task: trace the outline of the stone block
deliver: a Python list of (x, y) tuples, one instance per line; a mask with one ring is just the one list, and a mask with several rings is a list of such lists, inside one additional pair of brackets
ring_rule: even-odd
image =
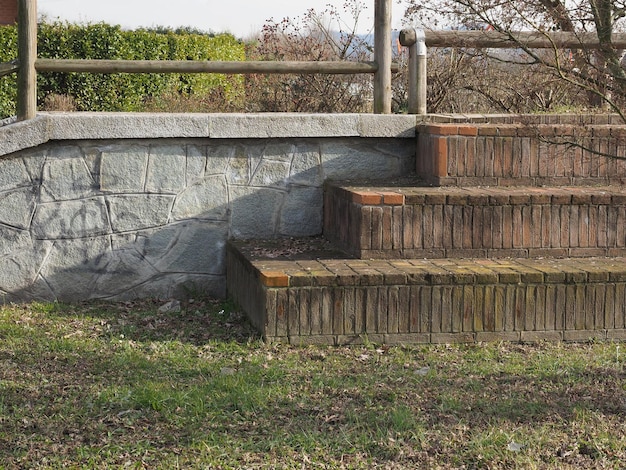
[[(186, 185), (193, 184), (196, 180), (204, 177), (207, 166), (207, 146), (190, 144), (186, 146), (186, 152), (187, 156), (186, 161)], [(223, 173), (223, 171), (217, 173)]]
[(130, 300), (139, 298), (178, 299), (198, 298), (200, 296), (211, 296), (215, 298), (224, 298), (226, 295), (226, 284), (224, 276), (206, 275), (183, 273), (161, 273), (151, 278), (147, 281), (119, 293), (112, 293), (105, 297), (107, 300), (118, 301)]
[(359, 115), (353, 114), (322, 115), (316, 114), (290, 113), (244, 114), (233, 113), (229, 114), (212, 115), (210, 118), (209, 131), (211, 138), (287, 138), (310, 137), (338, 137), (359, 136)]
[(178, 196), (172, 210), (172, 220), (180, 220), (194, 218), (199, 219), (226, 220), (228, 213), (228, 188), (224, 176), (218, 175), (206, 177), (198, 180), (183, 190)]
[(184, 113), (111, 113), (82, 112), (80, 113), (52, 113), (47, 115), (50, 121), (50, 140), (118, 139), (128, 139), (137, 138), (208, 137), (209, 118), (206, 114)]
[[(243, 146), (236, 146), (225, 170), (225, 174), (228, 184), (237, 185), (248, 185), (250, 181), (252, 172), (251, 169), (255, 166), (251, 163), (257, 160), (260, 161), (261, 157), (261, 149), (254, 147), (250, 148)], [(208, 161), (211, 162), (212, 157), (209, 157)]]
[(38, 239), (78, 239), (107, 234), (111, 232), (108, 216), (103, 196), (85, 199), (61, 202), (41, 204), (37, 206), (33, 218), (31, 228), (33, 236)]
[[(31, 237), (29, 232), (25, 230), (19, 230), (15, 228), (0, 225), (0, 255), (9, 255), (24, 249), (28, 250), (32, 245)], [(0, 202), (0, 208), (4, 207)]]
[(104, 255), (110, 251), (110, 239), (106, 237), (94, 237), (71, 240), (57, 240), (51, 247), (43, 265), (40, 269), (40, 273), (55, 294), (57, 299), (64, 301), (77, 301), (92, 298), (95, 288), (95, 284), (99, 274), (99, 261), (103, 259)]
[(51, 242), (29, 242), (23, 240), (20, 247), (5, 255), (0, 258), (0, 290), (13, 294), (24, 300), (28, 297), (21, 292), (30, 289), (37, 278), (43, 262), (49, 255), (53, 245)]
[(174, 196), (153, 194), (138, 194), (134, 195), (122, 195), (108, 196), (106, 200), (113, 232), (127, 232), (162, 226), (168, 222), (171, 207), (174, 200)]
[(363, 114), (359, 116), (359, 135), (362, 137), (385, 137), (408, 138), (416, 138), (416, 133), (417, 119), (415, 115), (385, 115)]
[(336, 179), (350, 179), (371, 178), (380, 179), (398, 176), (407, 173), (407, 162), (412, 159), (413, 149), (400, 144), (386, 146), (374, 138), (372, 142), (364, 142), (354, 139), (320, 143), (323, 173), (325, 178)]
[[(0, 223), (5, 224), (10, 227), (21, 229), (29, 229), (32, 217), (35, 210), (36, 194), (36, 187), (25, 187), (1, 193), (0, 194)], [(0, 240), (0, 247), (2, 243)]]
[[(12, 124), (0, 127), (0, 155), (7, 155), (25, 149), (35, 147), (49, 141), (49, 131), (48, 133), (49, 120), (47, 116), (38, 115), (33, 120), (12, 123)], [(0, 183), (2, 180), (1, 175), (2, 171), (0, 169)]]
[(294, 152), (290, 168), (288, 180), (289, 183), (307, 186), (314, 186), (318, 187), (322, 185), (323, 181), (321, 158), (319, 145), (308, 143), (297, 143)]
[(100, 298), (114, 296), (121, 296), (124, 292), (132, 291), (158, 274), (157, 270), (138, 252), (132, 247), (119, 250), (107, 251), (98, 257), (96, 263), (98, 275), (94, 277), (93, 289), (90, 293), (91, 297)]
[(148, 165), (146, 187), (147, 191), (151, 192), (166, 193), (177, 193), (186, 186), (186, 149), (180, 145), (153, 145), (150, 150)]
[(225, 270), (225, 247), (228, 230), (226, 223), (195, 221), (183, 221), (185, 222), (173, 223), (161, 228), (138, 232), (135, 248), (161, 273), (185, 273), (223, 275)]
[(254, 186), (263, 187), (273, 187), (281, 189), (286, 188), (290, 170), (290, 163), (286, 161), (272, 160), (264, 156), (259, 164), (257, 165), (252, 174), (250, 184)]
[(286, 194), (278, 190), (267, 188), (259, 188), (244, 186), (230, 186), (229, 195), (231, 214), (231, 234), (236, 238), (244, 239), (251, 238), (273, 238), (278, 232), (279, 214)]
[(100, 185), (101, 190), (107, 192), (129, 192), (134, 193), (143, 192), (145, 188), (147, 167), (148, 163), (148, 148), (144, 146), (134, 145), (124, 147), (120, 145), (112, 145), (101, 150)]
[(1, 160), (0, 171), (0, 191), (5, 191), (33, 184), (32, 183), (31, 178), (22, 159), (15, 157), (10, 157)]
[(50, 202), (58, 200), (66, 200), (83, 198), (94, 195), (97, 189), (91, 173), (86, 165), (80, 148), (72, 146), (73, 147), (57, 147), (54, 153), (59, 153), (66, 154), (69, 158), (56, 158), (50, 159), (44, 164), (41, 184), (40, 197), (42, 202)]
[(308, 236), (317, 235), (322, 232), (322, 222), (323, 192), (321, 188), (293, 186), (285, 196), (284, 202), (282, 206), (280, 214), (279, 233), (286, 236)]

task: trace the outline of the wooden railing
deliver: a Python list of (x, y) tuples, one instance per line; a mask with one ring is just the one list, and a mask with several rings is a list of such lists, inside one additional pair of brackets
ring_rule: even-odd
[[(326, 61), (295, 62), (247, 61), (239, 62), (207, 61), (92, 60), (45, 59), (37, 57), (37, 0), (18, 0), (18, 61), (0, 64), (0, 76), (17, 72), (18, 78), (17, 113), (18, 120), (31, 119), (36, 116), (37, 72), (139, 73), (154, 73), (289, 74), (374, 74), (374, 113), (387, 114), (391, 112), (391, 73), (399, 69), (392, 61), (391, 38), (391, 0), (375, 0), (374, 51), (374, 60), (370, 62)], [(530, 49), (544, 48), (553, 49), (596, 49), (601, 46), (595, 33), (569, 33), (519, 32), (506, 34), (493, 31), (418, 31), (405, 28), (400, 35), (400, 43), (409, 49), (408, 73), (409, 95), (408, 112), (412, 114), (426, 114), (427, 74), (427, 47), (506, 48), (526, 47)], [(626, 49), (626, 34), (614, 34), (612, 45), (615, 49)]]
[[(515, 48), (538, 49), (597, 49), (601, 47), (597, 34), (592, 32), (543, 32), (539, 31), (502, 33), (497, 31), (418, 31), (414, 29), (405, 29), (400, 32), (399, 40), (402, 46), (409, 48), (408, 74), (408, 113), (413, 114), (427, 114), (427, 47), (461, 47), (474, 49), (489, 48)], [(626, 49), (626, 34), (613, 34), (611, 45), (614, 49)]]
[(240, 74), (262, 73), (269, 74), (374, 74), (374, 97), (373, 108), (375, 113), (384, 114), (391, 112), (391, 73), (398, 68), (392, 64), (391, 35), (391, 0), (375, 0), (375, 16), (374, 35), (375, 39), (374, 60), (370, 62), (329, 61), (291, 62), (248, 61), (238, 62), (200, 61), (84, 60), (42, 59), (37, 57), (37, 0), (18, 0), (18, 59), (16, 63), (0, 64), (0, 76), (9, 73), (18, 72), (17, 114), (18, 120), (32, 119), (36, 116), (37, 72), (138, 73), (207, 73)]

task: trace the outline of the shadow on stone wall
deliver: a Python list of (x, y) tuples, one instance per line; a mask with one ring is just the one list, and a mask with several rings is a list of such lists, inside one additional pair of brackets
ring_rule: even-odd
[(59, 142), (12, 154), (0, 160), (0, 293), (6, 301), (52, 300), (73, 301), (92, 299), (121, 300), (150, 297), (166, 298), (202, 294), (218, 297), (225, 297), (225, 244), (228, 237), (241, 239), (316, 235), (322, 232), (323, 181), (329, 179), (386, 178), (412, 173), (415, 166), (415, 141), (411, 139), (328, 138), (324, 139), (240, 139), (236, 141), (213, 139), (192, 139)]

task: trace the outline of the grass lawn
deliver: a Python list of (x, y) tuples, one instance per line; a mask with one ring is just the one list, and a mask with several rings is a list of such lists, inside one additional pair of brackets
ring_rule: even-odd
[(208, 300), (195, 300), (180, 312), (160, 313), (158, 302), (62, 304), (33, 304), (0, 308), (0, 469), (45, 468), (385, 468), (624, 468), (626, 461), (626, 398), (624, 376), (625, 346), (617, 343), (384, 347), (374, 344), (350, 347), (298, 347), (264, 344), (231, 305)]

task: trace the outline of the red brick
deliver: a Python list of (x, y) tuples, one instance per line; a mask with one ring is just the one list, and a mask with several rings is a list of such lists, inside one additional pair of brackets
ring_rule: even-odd
[(432, 135), (458, 135), (458, 126), (449, 124), (431, 124), (424, 127), (426, 132)]
[(261, 283), (266, 287), (289, 287), (289, 277), (284, 272), (280, 271), (260, 271), (260, 277)]
[(545, 341), (558, 342), (563, 339), (563, 333), (559, 331), (522, 331), (521, 333), (520, 340), (523, 342), (540, 342)]
[(448, 162), (448, 147), (446, 138), (435, 138), (433, 141), (433, 172), (434, 176), (443, 177), (448, 176), (447, 170)]
[(393, 248), (393, 229), (392, 225), (393, 221), (392, 212), (392, 207), (383, 206), (382, 219), (382, 244), (381, 248), (384, 250), (388, 250)]
[(276, 325), (276, 337), (286, 337), (288, 334), (288, 318), (289, 314), (288, 301), (288, 295), (286, 289), (276, 289), (276, 305), (275, 310), (269, 310), (268, 314), (270, 315), (275, 311)]
[(434, 205), (433, 208), (433, 246), (436, 248), (443, 248), (443, 229), (444, 231), (443, 222), (443, 205)]
[(478, 134), (478, 129), (476, 126), (464, 125), (458, 127), (458, 135), (467, 136), (477, 136)]
[(477, 127), (478, 135), (481, 136), (495, 136), (499, 135), (499, 130), (498, 126), (490, 125), (487, 125), (483, 126)]
[(366, 191), (352, 191), (352, 201), (358, 204), (369, 205), (380, 205), (382, 202), (382, 195), (378, 193)]
[(563, 341), (582, 342), (586, 342), (593, 339), (600, 340), (606, 339), (606, 332), (601, 330), (589, 330), (571, 331), (567, 330), (563, 332)]
[(403, 194), (394, 192), (381, 192), (380, 194), (382, 198), (384, 204), (389, 205), (403, 205), (405, 199)]
[(423, 235), (423, 227), (422, 222), (423, 218), (423, 206), (419, 205), (415, 205), (413, 208), (413, 225), (412, 244), (413, 248), (424, 248)]
[(448, 248), (453, 247), (453, 237), (454, 227), (453, 218), (453, 214), (455, 207), (451, 205), (445, 205), (443, 208), (443, 247)]

